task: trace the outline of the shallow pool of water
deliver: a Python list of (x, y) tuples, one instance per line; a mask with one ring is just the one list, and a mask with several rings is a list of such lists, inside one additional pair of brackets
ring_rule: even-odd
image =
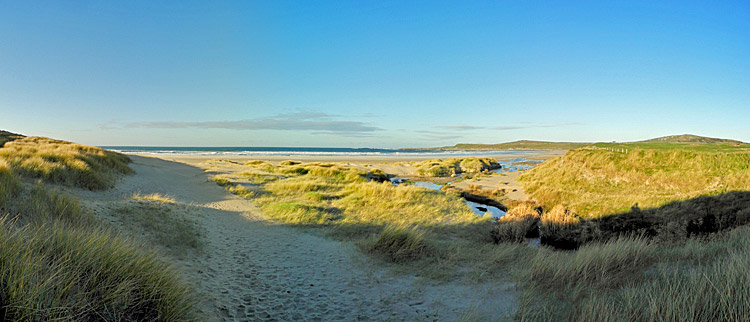
[[(493, 170), (490, 172), (499, 173), (503, 173), (519, 171), (528, 170), (533, 168), (544, 160), (540, 160), (521, 158), (517, 159), (500, 162), (501, 168)], [(536, 164), (517, 164), (520, 163), (528, 163), (530, 162)]]
[(440, 190), (442, 186), (441, 185), (430, 182), (419, 181), (415, 181), (413, 182), (415, 186), (426, 188), (432, 190), (440, 191)]
[(488, 213), (494, 218), (499, 218), (505, 215), (506, 213), (498, 208), (491, 206), (470, 201), (464, 200), (465, 202), (472, 210), (476, 215), (483, 216)]
[[(496, 207), (478, 203), (470, 201), (464, 199), (464, 201), (476, 215), (483, 216), (488, 213), (494, 218), (499, 218), (505, 215), (505, 212)], [(393, 179), (391, 180), (394, 185), (403, 184), (401, 183), (410, 182), (416, 186), (440, 192), (442, 185), (424, 181), (407, 181), (407, 179), (400, 178), (398, 179)]]

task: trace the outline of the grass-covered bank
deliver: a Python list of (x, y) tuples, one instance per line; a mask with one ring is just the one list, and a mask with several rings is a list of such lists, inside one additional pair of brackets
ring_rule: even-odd
[(80, 207), (78, 200), (54, 188), (55, 184), (85, 189), (104, 189), (113, 186), (119, 175), (131, 172), (126, 156), (93, 147), (44, 138), (3, 135), (10, 138), (0, 149), (0, 207), (3, 217), (0, 221), (0, 319), (16, 321), (85, 321), (89, 320), (122, 321), (141, 320), (172, 321), (195, 320), (193, 298), (174, 270), (152, 253), (144, 250), (140, 243), (119, 237), (100, 223), (95, 217)]
[(561, 204), (567, 209), (583, 217), (593, 217), (627, 211), (635, 205), (643, 209), (661, 206), (671, 201), (688, 199), (704, 195), (713, 195), (730, 191), (750, 190), (750, 152), (744, 149), (700, 148), (683, 149), (680, 145), (674, 145), (670, 148), (662, 143), (649, 149), (639, 148), (642, 144), (633, 146), (625, 145), (614, 147), (590, 147), (570, 151), (563, 156), (548, 161), (534, 168), (519, 178), (530, 195), (548, 209)]
[(518, 278), (523, 290), (520, 306), (516, 316), (518, 320), (533, 321), (737, 321), (747, 318), (750, 301), (750, 282), (746, 269), (750, 256), (750, 247), (747, 242), (750, 237), (750, 227), (745, 226), (714, 235), (707, 238), (694, 238), (672, 243), (656, 241), (637, 237), (619, 238), (602, 243), (588, 243), (574, 252), (562, 252), (544, 248), (535, 251), (524, 268), (519, 271)]
[(750, 154), (743, 147), (658, 143), (640, 143), (636, 145), (605, 144), (571, 151), (532, 170), (521, 178), (539, 205), (527, 204), (499, 223), (496, 234), (502, 240), (509, 240), (538, 227), (543, 244), (577, 250), (570, 252), (544, 247), (532, 252), (527, 263), (517, 274), (523, 293), (517, 319), (533, 321), (565, 320), (586, 321), (646, 321), (663, 320), (686, 321), (733, 321), (746, 319), (750, 295), (750, 282), (743, 268), (750, 256), (748, 217), (750, 213)]

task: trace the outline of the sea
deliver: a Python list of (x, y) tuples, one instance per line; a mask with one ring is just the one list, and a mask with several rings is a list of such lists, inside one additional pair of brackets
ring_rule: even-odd
[(367, 148), (337, 148), (315, 147), (166, 147), (144, 146), (100, 146), (106, 149), (126, 154), (153, 155), (190, 155), (227, 156), (287, 156), (291, 157), (296, 156), (369, 156), (432, 157), (450, 157), (496, 155), (512, 157), (519, 154), (524, 154), (535, 151), (458, 151), (424, 150), (379, 149)]

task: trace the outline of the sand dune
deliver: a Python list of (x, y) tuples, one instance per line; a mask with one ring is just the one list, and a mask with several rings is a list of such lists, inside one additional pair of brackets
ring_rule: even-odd
[(202, 169), (185, 164), (147, 157), (133, 157), (135, 175), (125, 177), (114, 189), (104, 192), (77, 192), (98, 213), (106, 212), (105, 202), (126, 198), (134, 192), (167, 194), (180, 203), (192, 204), (194, 210), (188, 214), (205, 230), (205, 246), (202, 252), (172, 259), (188, 283), (194, 287), (201, 298), (201, 309), (207, 320), (224, 321), (263, 320), (360, 321), (394, 318), (398, 320), (455, 320), (467, 315), (493, 319), (501, 318), (515, 306), (516, 296), (513, 284), (472, 285), (458, 281), (438, 283), (403, 274), (393, 274), (383, 262), (366, 257), (351, 245), (312, 235), (268, 220), (251, 202), (228, 193), (211, 181)]

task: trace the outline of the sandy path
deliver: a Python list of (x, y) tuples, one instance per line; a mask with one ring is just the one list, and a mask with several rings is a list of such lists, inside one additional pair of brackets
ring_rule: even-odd
[(492, 285), (468, 285), (457, 282), (434, 284), (412, 276), (392, 275), (382, 263), (365, 257), (351, 245), (311, 235), (267, 220), (251, 202), (227, 193), (213, 182), (208, 182), (207, 176), (201, 169), (184, 164), (146, 157), (133, 157), (136, 174), (126, 177), (113, 189), (107, 192), (85, 193), (84, 199), (113, 200), (130, 195), (134, 192), (167, 194), (180, 202), (194, 205), (198, 211), (192, 215), (204, 230), (206, 241), (203, 253), (174, 260), (176, 265), (202, 298), (201, 307), (206, 319), (217, 321), (359, 321), (393, 319), (411, 321), (456, 320), (469, 313), (493, 320), (498, 319), (514, 308), (516, 297), (512, 284)]

